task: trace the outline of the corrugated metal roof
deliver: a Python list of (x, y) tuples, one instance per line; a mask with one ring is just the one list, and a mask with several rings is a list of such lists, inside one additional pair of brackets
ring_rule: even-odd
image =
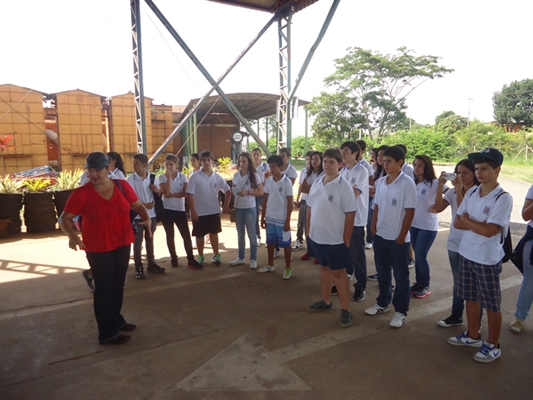
[[(277, 106), (277, 102), (280, 98), (279, 95), (260, 93), (236, 93), (232, 94), (226, 94), (245, 119), (256, 120), (268, 116), (276, 114)], [(208, 98), (200, 107), (197, 111), (198, 116), (203, 116), (208, 113), (218, 113), (231, 114), (231, 112), (220, 96), (216, 95)], [(183, 111), (182, 118), (186, 116), (189, 112), (200, 99), (192, 99)], [(309, 101), (299, 100), (299, 106), (309, 104)]]
[(274, 13), (281, 7), (289, 3), (293, 3), (294, 8), (294, 12), (298, 12), (307, 7), (318, 1), (319, 0), (208, 0), (210, 1), (240, 7), (247, 8), (255, 10), (269, 12)]

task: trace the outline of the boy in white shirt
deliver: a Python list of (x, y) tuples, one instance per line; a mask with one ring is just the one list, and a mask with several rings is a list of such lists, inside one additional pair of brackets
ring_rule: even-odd
[[(256, 169), (256, 172), (260, 175), (261, 183), (264, 187), (266, 179), (270, 176), (270, 172), (269, 167), (267, 163), (262, 161), (262, 153), (260, 148), (254, 148), (252, 151), (253, 163)], [(257, 244), (258, 248), (261, 244), (261, 234), (259, 222), (261, 213), (260, 212), (260, 207), (263, 201), (263, 196), (255, 196), (256, 203), (256, 207), (257, 219), (256, 224)]]
[[(396, 328), (400, 328), (404, 325), (409, 307), (410, 293), (409, 268), (409, 254), (410, 238), (409, 231), (414, 215), (417, 194), (414, 181), (402, 172), (401, 168), (404, 162), (405, 154), (401, 148), (394, 146), (386, 149), (383, 154), (383, 165), (386, 175), (375, 182), (376, 192), (374, 199), (374, 210), (371, 230), (374, 237), (374, 258), (378, 277), (379, 293), (374, 306), (365, 310), (366, 315), (374, 315), (390, 312), (391, 297), (395, 310), (395, 314), (389, 325)], [(391, 269), (394, 274), (396, 285), (395, 294), (392, 298)]]
[(271, 173), (271, 177), (266, 180), (264, 191), (264, 198), (262, 206), (261, 226), (266, 229), (267, 237), (268, 263), (266, 266), (258, 270), (259, 273), (271, 272), (275, 271), (274, 262), (274, 251), (275, 247), (284, 248), (285, 262), (286, 268), (282, 279), (290, 279), (292, 274), (291, 267), (291, 243), (290, 220), (293, 202), (292, 184), (289, 178), (281, 172), (281, 168), (283, 164), (282, 158), (277, 155), (271, 155), (268, 160)]
[(308, 196), (306, 229), (309, 254), (320, 262), (321, 295), (322, 299), (308, 307), (309, 312), (325, 311), (332, 309), (331, 294), (331, 288), (334, 280), (337, 287), (341, 309), (340, 323), (341, 327), (350, 327), (353, 323), (353, 317), (349, 306), (350, 297), (349, 284), (346, 269), (351, 267), (350, 251), (349, 247), (356, 213), (356, 198), (352, 188), (348, 182), (339, 175), (339, 165), (342, 161), (342, 152), (337, 149), (329, 149), (324, 152), (323, 159), (323, 167), (325, 175), (315, 181)]
[[(481, 347), (474, 360), (487, 363), (493, 361), (501, 356), (501, 350), (499, 342), (502, 321), (501, 304), (500, 274), (502, 270), (502, 259), (504, 255), (502, 245), (508, 229), (513, 202), (511, 195), (504, 191), (497, 181), (503, 161), (503, 154), (494, 148), (486, 148), (477, 153), (471, 153), (467, 157), (475, 163), (476, 177), (480, 183), (479, 187), (469, 189), (457, 211), (454, 223), (455, 228), (465, 230), (459, 247), (460, 260), (457, 284), (457, 294), (466, 301), (466, 311), (469, 329), (457, 336), (448, 339), (448, 343), (459, 346)], [(487, 310), (488, 326), (488, 341), (482, 342), (480, 331), (480, 318), (481, 306)]]
[(343, 160), (345, 166), (340, 172), (341, 176), (350, 184), (356, 197), (357, 211), (354, 222), (354, 227), (350, 242), (350, 251), (352, 266), (347, 270), (349, 277), (355, 275), (356, 279), (354, 286), (354, 293), (352, 300), (358, 302), (364, 300), (367, 280), (367, 273), (365, 249), (365, 233), (364, 228), (366, 225), (368, 216), (369, 190), (368, 171), (364, 166), (361, 159), (361, 148), (356, 142), (348, 141), (341, 145)]
[(166, 269), (155, 264), (153, 234), (155, 232), (157, 225), (155, 210), (155, 202), (153, 193), (160, 194), (159, 182), (156, 176), (152, 185), (150, 181), (150, 174), (147, 170), (148, 158), (145, 154), (136, 154), (133, 158), (133, 168), (135, 172), (127, 178), (127, 182), (131, 185), (140, 200), (147, 209), (152, 222), (151, 229), (152, 235), (150, 235), (144, 225), (140, 224), (141, 220), (140, 216), (136, 217), (137, 230), (135, 235), (134, 250), (135, 275), (136, 279), (145, 279), (143, 265), (141, 256), (143, 236), (146, 243), (146, 254), (148, 262), (147, 271), (153, 273), (162, 274)]
[(213, 171), (213, 165), (214, 159), (213, 154), (209, 151), (203, 151), (200, 155), (201, 169), (191, 176), (186, 190), (188, 202), (191, 212), (191, 218), (193, 222), (193, 228), (192, 235), (196, 237), (196, 241), (198, 253), (198, 264), (204, 265), (204, 236), (209, 234), (210, 241), (214, 254), (211, 260), (218, 267), (221, 262), (221, 256), (219, 253), (219, 248), (218, 233), (221, 232), (220, 205), (217, 193), (221, 192), (225, 194), (225, 200), (223, 206), (223, 213), (230, 214), (229, 206), (231, 189), (222, 176)]

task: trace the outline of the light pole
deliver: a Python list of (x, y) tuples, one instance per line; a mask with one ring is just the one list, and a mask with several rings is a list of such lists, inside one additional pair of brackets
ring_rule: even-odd
[(467, 101), (468, 99), (468, 111), (467, 124), (467, 128), (469, 127), (470, 123), (470, 117), (471, 105), (471, 101), (475, 99), (472, 98), (468, 98)]

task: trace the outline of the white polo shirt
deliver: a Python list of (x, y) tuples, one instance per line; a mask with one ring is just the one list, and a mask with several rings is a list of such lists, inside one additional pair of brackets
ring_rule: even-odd
[(213, 171), (210, 176), (206, 175), (202, 170), (200, 170), (191, 175), (189, 183), (186, 192), (194, 195), (194, 204), (198, 216), (202, 216), (220, 214), (220, 205), (218, 197), (219, 192), (225, 193), (230, 190), (230, 188), (222, 176)]
[(293, 196), (292, 187), (292, 183), (286, 175), (284, 175), (280, 180), (276, 182), (273, 176), (270, 177), (266, 180), (264, 190), (265, 194), (268, 194), (267, 208), (265, 214), (265, 218), (281, 224), (282, 222), (284, 225), (287, 215), (287, 197)]
[[(528, 190), (526, 196), (526, 200), (532, 200), (533, 202), (533, 185), (531, 185)], [(527, 224), (531, 227), (533, 228), (533, 219), (530, 219), (528, 223)]]
[[(402, 172), (401, 172), (394, 182), (387, 184), (387, 175), (381, 178), (376, 181), (376, 193), (374, 199), (374, 204), (378, 206), (377, 235), (387, 240), (396, 240), (401, 231), (406, 209), (416, 209), (417, 190), (414, 181)], [(410, 235), (408, 231), (405, 242), (410, 242)]]
[(269, 165), (265, 162), (261, 162), (256, 168), (256, 172), (259, 174), (261, 181), (261, 182), (264, 186), (265, 180), (265, 174), (268, 170), (269, 172)]
[[(303, 168), (300, 172), (299, 179), (299, 184), (302, 185), (307, 176), (307, 168)], [(306, 201), (308, 196), (308, 193), (301, 193), (301, 199), (302, 201)]]
[(411, 226), (415, 228), (431, 231), (437, 231), (439, 226), (438, 218), (437, 214), (428, 211), (430, 207), (434, 204), (436, 195), (438, 188), (438, 180), (434, 179), (431, 183), (424, 181), (416, 184), (417, 192), (417, 201), (414, 218)]
[(289, 178), (294, 180), (297, 178), (298, 174), (295, 168), (295, 167), (290, 164), (289, 164), (286, 170), (285, 170), (281, 172)]
[[(484, 222), (497, 225), (503, 228), (504, 235), (506, 234), (509, 225), (513, 202), (511, 194), (503, 194), (497, 199), (498, 195), (503, 191), (499, 183), (496, 188), (487, 195), (483, 197), (479, 196), (481, 191), (479, 187), (472, 187), (465, 195), (462, 202), (457, 211), (457, 215), (459, 216), (466, 212), (473, 221)], [(477, 234), (470, 230), (464, 230), (462, 239), (459, 246), (459, 254), (471, 261), (485, 265), (495, 265), (499, 263), (504, 256), (503, 244), (501, 240), (502, 235), (499, 233), (489, 238), (485, 236)]]
[(307, 206), (311, 208), (311, 215), (309, 237), (317, 243), (328, 245), (336, 245), (344, 243), (344, 223), (347, 213), (356, 211), (356, 197), (350, 184), (339, 174), (339, 176), (326, 184), (324, 184), (325, 175), (315, 181), (311, 189), (307, 202)]
[[(150, 180), (150, 173), (147, 173), (146, 178), (142, 178), (135, 172), (127, 178), (127, 182), (132, 186), (139, 199), (142, 203), (150, 203), (154, 202), (153, 192), (149, 187), (151, 183)], [(155, 208), (153, 207), (147, 210), (150, 218), (156, 218)], [(154, 185), (159, 189), (159, 180), (157, 176), (156, 176), (154, 181)], [(134, 219), (142, 219), (139, 215)]]
[(374, 172), (375, 172), (374, 168), (366, 159), (362, 158), (359, 162), (366, 168), (368, 172), (368, 177), (373, 176)]
[(369, 193), (368, 171), (361, 160), (352, 168), (344, 167), (341, 171), (341, 176), (349, 183), (351, 187), (359, 191), (360, 195), (356, 197), (357, 209), (354, 224), (354, 226), (359, 227), (366, 226), (368, 217)]
[[(165, 209), (179, 211), (185, 211), (185, 197), (178, 198), (174, 197), (167, 198), (163, 195), (162, 199), (163, 203)], [(171, 179), (170, 184), (170, 193), (181, 193), (184, 191), (184, 187), (188, 181), (187, 177), (182, 173), (178, 172), (176, 178)], [(167, 178), (165, 174), (159, 176), (159, 184), (167, 184)]]
[[(325, 175), (326, 174), (322, 171), (318, 173), (313, 171), (309, 176), (306, 176), (306, 183), (310, 186), (312, 187), (313, 183), (318, 179)], [(305, 200), (307, 200), (308, 196), (308, 194), (302, 194), (302, 198)], [(305, 198), (303, 198), (303, 195), (305, 195)]]
[(402, 166), (402, 172), (403, 172), (414, 181), (415, 177), (414, 176), (414, 170), (412, 166), (406, 162), (404, 160), (404, 164)]
[[(256, 208), (255, 196), (245, 195), (247, 196), (240, 196), (234, 193), (234, 207), (240, 209)], [(249, 175), (247, 172), (243, 177), (239, 171), (234, 174), (232, 183), (234, 187), (238, 187), (242, 190), (253, 190), (251, 183), (249, 179)], [(261, 184), (260, 176), (256, 172), (255, 177), (255, 181), (257, 185)]]
[(455, 219), (458, 208), (456, 191), (454, 187), (453, 189), (448, 190), (444, 196), (443, 200), (447, 202), (451, 206), (451, 210), (452, 222), (449, 233), (447, 243), (447, 248), (449, 251), (458, 252), (460, 242), (461, 242), (464, 231), (459, 229), (455, 228), (453, 222)]

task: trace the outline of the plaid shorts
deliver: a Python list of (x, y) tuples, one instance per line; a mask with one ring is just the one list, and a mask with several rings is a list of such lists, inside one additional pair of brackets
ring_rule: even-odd
[(474, 301), (479, 301), (482, 307), (490, 311), (497, 312), (501, 311), (501, 300), (500, 277), (502, 266), (501, 262), (495, 265), (485, 265), (473, 262), (460, 255), (460, 259), (457, 282), (457, 296), (465, 300)]

